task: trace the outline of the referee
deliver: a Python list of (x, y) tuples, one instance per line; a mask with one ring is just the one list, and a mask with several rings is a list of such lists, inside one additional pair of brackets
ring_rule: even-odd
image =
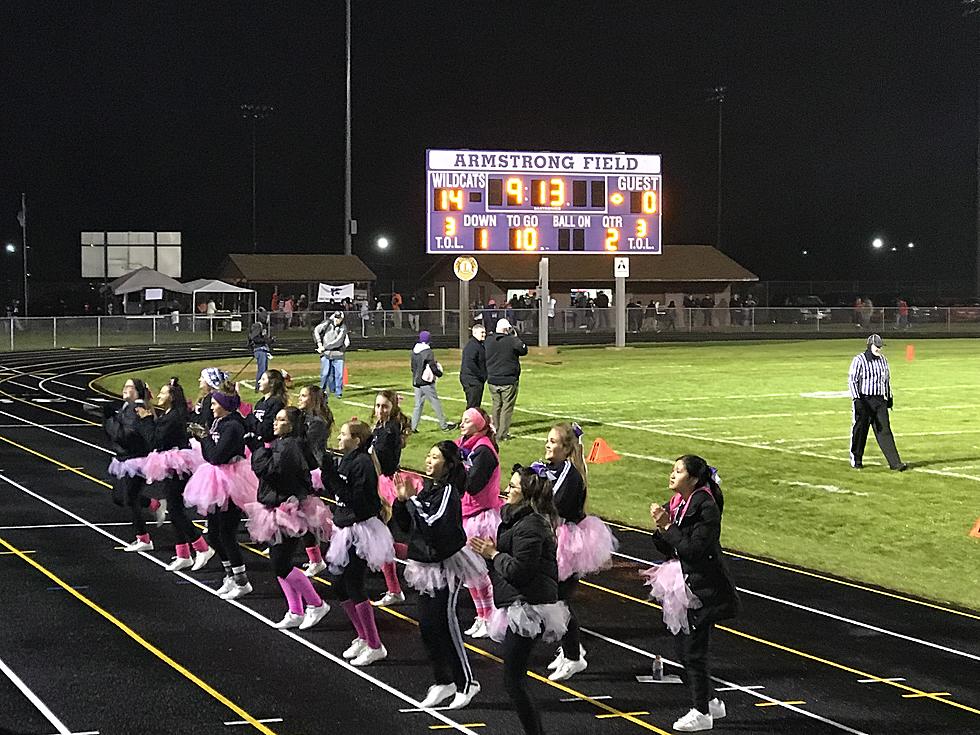
[(853, 468), (860, 470), (863, 466), (862, 460), (867, 438), (869, 426), (873, 428), (876, 439), (891, 469), (900, 472), (908, 469), (908, 465), (901, 461), (890, 427), (888, 411), (893, 405), (888, 362), (882, 353), (883, 341), (879, 334), (871, 334), (867, 340), (867, 349), (853, 358), (849, 372), (849, 391), (853, 401), (853, 419), (850, 452), (850, 463)]

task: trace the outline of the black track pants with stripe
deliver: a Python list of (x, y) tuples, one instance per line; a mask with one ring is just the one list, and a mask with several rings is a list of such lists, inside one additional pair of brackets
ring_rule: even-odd
[(853, 418), (850, 453), (852, 465), (862, 463), (869, 429), (873, 429), (877, 441), (890, 467), (895, 468), (900, 465), (901, 461), (890, 426), (888, 411), (885, 399), (879, 396), (863, 396), (853, 402)]
[(452, 683), (456, 685), (457, 691), (462, 691), (472, 683), (473, 678), (460, 629), (456, 611), (456, 604), (461, 584), (457, 582), (437, 591), (434, 598), (424, 594), (419, 594), (418, 601), (420, 620), (420, 631), (432, 665), (435, 683), (442, 685)]

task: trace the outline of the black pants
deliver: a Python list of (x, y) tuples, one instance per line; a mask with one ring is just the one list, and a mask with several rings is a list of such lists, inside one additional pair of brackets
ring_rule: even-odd
[(194, 542), (201, 536), (201, 532), (196, 528), (188, 516), (183, 500), (183, 492), (188, 479), (169, 477), (163, 481), (168, 513), (174, 532), (176, 544), (186, 544)]
[(850, 454), (852, 465), (862, 463), (869, 427), (873, 429), (877, 441), (890, 467), (895, 468), (900, 465), (901, 461), (890, 426), (887, 404), (884, 398), (879, 396), (864, 396), (853, 402), (853, 418)]
[(708, 661), (709, 641), (713, 623), (708, 623), (695, 627), (692, 622), (690, 634), (681, 633), (675, 636), (676, 657), (683, 665), (682, 678), (690, 690), (692, 706), (704, 714), (708, 714), (708, 702), (713, 696), (713, 689), (709, 672)]
[(278, 577), (284, 578), (289, 575), (294, 567), (293, 560), (300, 542), (299, 538), (288, 537), (284, 536), (281, 543), (269, 546), (269, 556), (274, 573)]
[(339, 577), (332, 577), (333, 584), (330, 588), (334, 598), (343, 601), (349, 600), (355, 604), (359, 604), (367, 600), (364, 585), (367, 566), (367, 562), (358, 555), (352, 547), (349, 551), (349, 560)]
[(511, 700), (525, 732), (529, 735), (537, 735), (544, 732), (540, 715), (529, 695), (526, 674), (531, 653), (537, 639), (520, 636), (508, 629), (503, 644), (504, 676), (504, 687)]
[(113, 478), (113, 500), (117, 505), (129, 507), (135, 535), (142, 535), (146, 533), (146, 525), (143, 515), (143, 509), (149, 507), (150, 501), (143, 493), (145, 482), (142, 477), (133, 477), (126, 476)]
[(462, 385), (466, 400), (466, 408), (477, 408), (481, 407), (484, 391), (484, 383), (473, 385)]
[(233, 567), (242, 566), (244, 562), (237, 541), (237, 531), (243, 512), (233, 503), (229, 502), (227, 510), (221, 511), (215, 511), (207, 515), (208, 527), (208, 540), (210, 545), (215, 548), (221, 560), (230, 562)]
[[(570, 616), (566, 633), (561, 640), (561, 646), (564, 657), (568, 660), (576, 661), (580, 660), (580, 629), (573, 608), (569, 605)], [(568, 602), (578, 588), (578, 577), (574, 576), (558, 584), (558, 600)]]
[(465, 650), (456, 610), (458, 595), (462, 585), (458, 582), (450, 587), (437, 590), (435, 597), (424, 594), (419, 595), (418, 601), (420, 632), (432, 665), (435, 683), (442, 685), (454, 683), (458, 691), (464, 691), (473, 681), (472, 673)]

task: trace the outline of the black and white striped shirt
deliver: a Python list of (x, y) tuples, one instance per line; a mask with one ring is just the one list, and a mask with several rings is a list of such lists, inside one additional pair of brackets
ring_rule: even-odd
[(885, 398), (891, 398), (890, 377), (887, 359), (883, 355), (875, 357), (868, 350), (855, 356), (851, 364), (849, 372), (849, 388), (850, 396), (854, 399), (865, 396), (879, 396)]

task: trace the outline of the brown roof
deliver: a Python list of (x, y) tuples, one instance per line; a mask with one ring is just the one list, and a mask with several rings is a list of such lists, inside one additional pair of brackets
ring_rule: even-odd
[(351, 255), (287, 254), (229, 254), (218, 272), (218, 278), (256, 283), (310, 282), (315, 281), (342, 283), (375, 282), (376, 276), (359, 257)]
[[(617, 255), (630, 255), (630, 281), (651, 282), (732, 282), (758, 281), (758, 277), (712, 246), (696, 244), (665, 245), (663, 255), (617, 253)], [(613, 254), (558, 254), (549, 256), (549, 280), (556, 282), (592, 282), (613, 281)], [(537, 281), (539, 259), (535, 253), (498, 253), (476, 255), (480, 271), (495, 283), (519, 282), (524, 283)], [(445, 256), (426, 273), (422, 280), (431, 279), (448, 267), (449, 277), (452, 277), (452, 256)]]

